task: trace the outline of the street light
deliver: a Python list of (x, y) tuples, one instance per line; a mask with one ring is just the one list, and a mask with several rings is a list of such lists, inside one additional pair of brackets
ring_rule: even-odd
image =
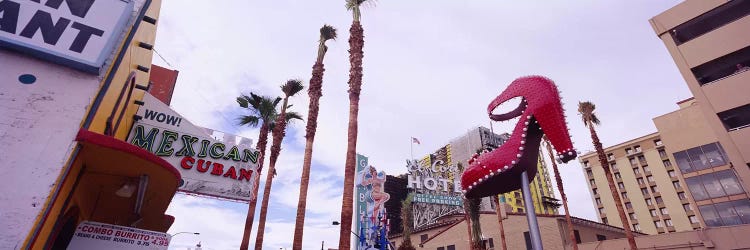
[(171, 237), (175, 237), (177, 235), (185, 233), (188, 233), (196, 235), (200, 235), (200, 233), (198, 232), (177, 232), (179, 233), (172, 234)]

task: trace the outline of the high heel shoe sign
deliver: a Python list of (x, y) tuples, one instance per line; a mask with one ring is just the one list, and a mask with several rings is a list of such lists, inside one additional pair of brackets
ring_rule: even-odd
[[(521, 188), (521, 174), (526, 170), (530, 182), (535, 177), (537, 169), (537, 160), (542, 137), (545, 133), (558, 153), (559, 161), (566, 162), (576, 158), (577, 154), (570, 139), (570, 135), (567, 127), (559, 93), (556, 86), (550, 79), (540, 76), (529, 76), (516, 79), (497, 97), (489, 104), (487, 111), (490, 119), (497, 121), (504, 121), (520, 116), (510, 139), (494, 150), (480, 154), (475, 154), (469, 161), (469, 166), (461, 176), (462, 191), (467, 198), (485, 197), (515, 190)], [(503, 114), (493, 114), (492, 111), (504, 102), (517, 97), (523, 98), (520, 105), (510, 112)]]

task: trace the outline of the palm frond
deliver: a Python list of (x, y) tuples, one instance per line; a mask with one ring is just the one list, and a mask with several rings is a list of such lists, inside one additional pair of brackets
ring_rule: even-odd
[(353, 10), (354, 8), (358, 8), (363, 3), (367, 1), (368, 0), (346, 0), (346, 4), (345, 5), (348, 11), (349, 10)]
[(293, 96), (299, 92), (304, 89), (304, 84), (303, 86), (302, 80), (296, 79), (291, 79), (286, 81), (286, 83), (281, 86), (282, 91), (287, 97), (289, 96)]
[(291, 122), (294, 120), (303, 120), (302, 116), (298, 113), (293, 111), (289, 111), (285, 114), (285, 118), (287, 122)]
[(250, 97), (249, 97), (245, 95), (238, 96), (236, 100), (240, 107), (244, 108), (248, 108), (249, 107)]
[(332, 26), (325, 24), (322, 28), (321, 26), (320, 33), (321, 41), (334, 40), (337, 38), (337, 29)]
[(594, 113), (596, 107), (595, 104), (589, 101), (585, 101), (583, 102), (579, 102), (578, 108), (578, 112), (581, 116), (582, 121), (583, 121), (586, 126), (589, 126), (589, 124), (598, 125), (600, 122), (598, 118)]
[(278, 104), (279, 104), (282, 99), (281, 97), (276, 97), (276, 98), (272, 103), (275, 108)]
[(243, 115), (238, 118), (239, 122), (239, 125), (247, 125), (252, 127), (256, 127), (259, 123), (260, 122), (260, 118), (256, 116), (248, 115)]

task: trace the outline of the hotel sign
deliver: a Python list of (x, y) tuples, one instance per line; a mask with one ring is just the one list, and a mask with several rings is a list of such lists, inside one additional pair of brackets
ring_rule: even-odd
[(417, 193), (414, 197), (414, 202), (426, 203), (437, 204), (457, 206), (463, 206), (463, 202), (461, 197), (455, 196), (438, 195)]
[[(231, 139), (222, 141), (209, 135), (204, 128), (193, 125), (152, 95), (146, 93), (143, 100), (145, 104), (139, 108), (137, 115), (141, 117), (133, 126), (127, 141), (132, 144), (147, 150), (164, 159), (180, 171), (182, 178), (178, 190), (183, 192), (234, 200), (247, 201), (253, 200), (252, 191), (255, 183), (260, 153), (249, 144), (250, 140), (232, 136), (223, 136)], [(237, 138), (241, 139), (238, 144)]]
[(72, 67), (91, 73), (98, 74), (100, 69), (111, 53), (121, 36), (126, 24), (131, 16), (134, 6), (132, 0), (1, 0), (0, 5), (0, 47), (7, 47), (27, 53), (46, 60)]

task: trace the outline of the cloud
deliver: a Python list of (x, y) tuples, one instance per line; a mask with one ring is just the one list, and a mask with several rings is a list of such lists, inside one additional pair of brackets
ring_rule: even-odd
[[(577, 101), (590, 100), (597, 104), (597, 113), (603, 122), (597, 129), (605, 147), (655, 131), (650, 118), (677, 109), (675, 102), (690, 96), (668, 53), (649, 25), (648, 19), (677, 4), (678, 0), (656, 2), (639, 0), (617, 3), (588, 1), (581, 2), (503, 1), (492, 2), (420, 1), (380, 1), (363, 9), (362, 20), (365, 31), (364, 83), (361, 97), (357, 151), (368, 156), (373, 165), (391, 174), (404, 173), (404, 159), (410, 158), (410, 137), (418, 137), (422, 143), (413, 147), (414, 155), (422, 155), (433, 151), (476, 126), (490, 126), (485, 111), (486, 105), (516, 77), (540, 73), (556, 81), (562, 91), (575, 147), (584, 152), (592, 149), (589, 133), (575, 113)], [(338, 28), (339, 39), (328, 42), (323, 90), (315, 144), (306, 223), (305, 249), (317, 248), (323, 239), (328, 247), (337, 242), (337, 228), (329, 229), (331, 220), (338, 220), (347, 137), (348, 113), (348, 29), (352, 19), (341, 1), (292, 1), (252, 2), (237, 0), (188, 3), (164, 0), (159, 23), (156, 48), (180, 73), (172, 107), (196, 124), (257, 139), (257, 129), (236, 126), (236, 117), (244, 112), (234, 102), (238, 94), (251, 92), (279, 96), (278, 86), (291, 77), (309, 80), (317, 50), (318, 30), (324, 22)], [(274, 181), (264, 245), (266, 249), (276, 249), (290, 242), (297, 204), (304, 143), (304, 122), (291, 125), (278, 166), (279, 175)], [(235, 249), (241, 236), (246, 205), (178, 196), (169, 210), (177, 217), (173, 229), (195, 230), (208, 228), (201, 238), (207, 247), (217, 249)], [(560, 166), (573, 216), (597, 220), (582, 168), (576, 161)], [(308, 98), (305, 91), (291, 101), (295, 110), (307, 117)], [(513, 123), (492, 123), (496, 132), (512, 131)], [(166, 64), (156, 57), (155, 64)]]

